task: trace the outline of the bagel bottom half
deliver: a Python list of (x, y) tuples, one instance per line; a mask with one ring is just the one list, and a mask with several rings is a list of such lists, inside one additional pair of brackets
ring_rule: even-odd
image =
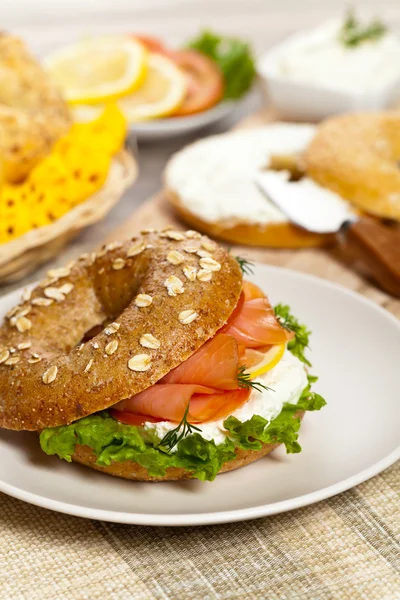
[[(159, 477), (155, 477), (149, 476), (146, 468), (133, 461), (115, 462), (108, 466), (101, 466), (96, 463), (96, 456), (93, 451), (89, 446), (77, 445), (72, 459), (73, 461), (110, 475), (130, 480), (153, 482), (186, 480), (193, 478), (193, 474), (182, 468), (170, 467), (166, 469), (166, 475)], [(218, 474), (241, 468), (264, 457), (278, 447), (281, 444), (263, 444), (261, 449), (257, 450), (250, 450), (236, 449), (236, 459), (225, 463), (224, 464)], [(300, 411), (292, 417), (302, 419), (304, 415), (304, 411)]]
[(170, 190), (166, 190), (166, 197), (181, 219), (195, 229), (205, 233), (212, 238), (217, 238), (234, 244), (278, 248), (289, 248), (316, 247), (332, 243), (331, 236), (322, 235), (311, 233), (292, 225), (288, 222), (281, 223), (259, 224), (226, 222), (228, 223), (216, 222), (211, 223), (203, 220), (186, 208), (178, 194)]

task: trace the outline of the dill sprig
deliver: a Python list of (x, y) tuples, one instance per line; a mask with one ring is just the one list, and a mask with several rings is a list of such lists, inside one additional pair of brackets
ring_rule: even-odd
[(243, 274), (248, 275), (254, 274), (253, 273), (254, 263), (250, 261), (245, 258), (239, 256), (235, 256), (235, 258), (239, 265)]
[(183, 439), (187, 436), (191, 434), (195, 431), (201, 431), (200, 428), (192, 424), (187, 421), (187, 417), (189, 409), (189, 402), (185, 411), (181, 421), (177, 427), (167, 432), (158, 445), (157, 448), (163, 452), (168, 453)]
[(352, 11), (349, 12), (340, 32), (340, 41), (347, 47), (354, 48), (366, 41), (375, 41), (381, 38), (387, 31), (386, 25), (376, 18), (366, 25), (362, 25), (357, 19)]
[(265, 390), (270, 391), (275, 391), (267, 386), (260, 382), (251, 380), (250, 375), (246, 370), (246, 366), (242, 365), (239, 369), (237, 377), (238, 384), (240, 388), (247, 388), (245, 389), (251, 388), (261, 392)]

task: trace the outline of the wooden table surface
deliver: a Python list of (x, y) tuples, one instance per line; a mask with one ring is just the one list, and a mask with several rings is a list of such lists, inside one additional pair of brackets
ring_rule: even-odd
[[(343, 14), (348, 4), (347, 0), (149, 0), (69, 0), (65, 2), (54, 0), (5, 0), (0, 3), (0, 26), (24, 37), (34, 51), (40, 56), (59, 46), (89, 34), (131, 31), (142, 31), (163, 37), (172, 44), (179, 45), (205, 26), (229, 34), (236, 34), (247, 38), (253, 45), (258, 54), (296, 30), (314, 26), (323, 20)], [(139, 150), (140, 176), (135, 186), (127, 192), (122, 200), (104, 221), (81, 234), (52, 265), (63, 263), (97, 245), (117, 227), (124, 223), (133, 210), (156, 192), (160, 186), (160, 175), (169, 155), (195, 138), (186, 136), (161, 142), (141, 144)], [(356, 3), (364, 15), (378, 14), (394, 27), (400, 29), (400, 9), (398, 0), (362, 0)], [(200, 136), (229, 128), (239, 119), (260, 107), (261, 99), (255, 90), (238, 108), (234, 115), (215, 128), (202, 131)], [(39, 278), (50, 266), (47, 265), (18, 284), (0, 288), (0, 294)]]

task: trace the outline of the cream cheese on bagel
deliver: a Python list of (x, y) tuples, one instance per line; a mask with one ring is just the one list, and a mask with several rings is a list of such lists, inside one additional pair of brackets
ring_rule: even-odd
[(273, 203), (268, 201), (254, 182), (256, 173), (268, 167), (271, 154), (294, 154), (303, 152), (315, 134), (316, 126), (308, 124), (275, 123), (263, 127), (211, 136), (188, 146), (174, 155), (168, 163), (165, 171), (164, 180), (167, 191), (177, 195), (185, 208), (205, 222), (224, 224), (246, 223), (263, 225), (287, 223), (287, 218)]

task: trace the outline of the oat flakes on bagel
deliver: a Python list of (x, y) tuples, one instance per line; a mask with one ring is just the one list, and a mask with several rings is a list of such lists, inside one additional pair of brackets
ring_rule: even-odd
[[(0, 330), (0, 427), (12, 429), (36, 430), (68, 423), (105, 408), (148, 387), (188, 357), (224, 324), (234, 308), (240, 294), (242, 277), (238, 262), (222, 248), (199, 234), (181, 233), (171, 229), (160, 233), (145, 233), (125, 243), (110, 244), (97, 254), (82, 257), (75, 264), (49, 272), (49, 277), (26, 295), (21, 304), (10, 311)], [(213, 270), (211, 279), (205, 283), (187, 273), (198, 274), (209, 261)], [(94, 327), (109, 322), (109, 326), (89, 341), (79, 345), (86, 333)], [(140, 341), (144, 334), (151, 334), (160, 342), (160, 348), (150, 349)]]

